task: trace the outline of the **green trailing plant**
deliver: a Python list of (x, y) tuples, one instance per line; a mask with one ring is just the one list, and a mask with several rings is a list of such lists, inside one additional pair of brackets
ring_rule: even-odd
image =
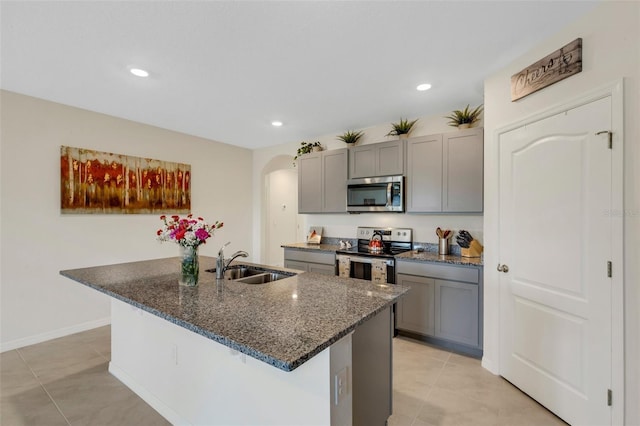
[(297, 160), (301, 155), (309, 153), (313, 151), (315, 147), (319, 147), (321, 151), (323, 147), (319, 141), (311, 142), (307, 142), (303, 141), (302, 143), (301, 141), (301, 145), (297, 150), (297, 154), (294, 158), (294, 167), (295, 165), (295, 160)]
[(413, 126), (418, 120), (418, 119), (410, 121), (401, 118), (398, 123), (391, 123), (392, 129), (386, 136), (398, 136), (404, 134), (408, 134), (411, 130)]
[(464, 110), (455, 110), (449, 115), (445, 117), (450, 120), (448, 124), (453, 127), (457, 127), (461, 124), (471, 124), (475, 123), (478, 119), (483, 110), (483, 104), (471, 110), (468, 104)]
[(341, 135), (337, 136), (337, 140), (338, 139), (348, 144), (356, 144), (357, 142), (364, 134), (362, 131), (352, 131), (350, 130)]

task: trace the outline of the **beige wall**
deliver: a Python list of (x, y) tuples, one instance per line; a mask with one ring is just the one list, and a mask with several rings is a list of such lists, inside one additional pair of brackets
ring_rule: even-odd
[[(299, 217), (299, 241), (303, 241), (304, 236), (309, 226), (324, 226), (324, 236), (332, 237), (355, 238), (357, 226), (398, 227), (412, 228), (414, 232), (414, 241), (436, 243), (438, 239), (435, 234), (435, 228), (440, 227), (456, 230), (465, 229), (482, 242), (483, 223), (482, 214), (469, 215), (407, 214), (377, 213), (375, 214), (306, 214)], [(262, 224), (262, 213), (264, 180), (260, 176), (264, 170), (271, 170), (275, 163), (274, 159), (280, 159), (288, 155), (288, 161), (278, 161), (279, 167), (292, 167), (292, 161), (301, 142), (296, 142), (260, 149), (254, 151), (254, 211), (254, 253), (260, 253), (260, 245), (264, 240), (264, 228)], [(450, 111), (443, 111), (441, 115), (420, 117), (411, 133), (411, 137), (440, 133), (453, 132), (458, 130), (447, 125), (447, 120), (443, 118)], [(384, 136), (391, 130), (390, 123), (384, 123), (363, 129), (365, 135), (357, 145), (388, 141), (398, 138)], [(326, 149), (344, 148), (346, 144), (336, 139), (337, 133), (311, 138), (307, 141), (319, 140)], [(482, 121), (477, 124), (482, 127)]]
[[(624, 195), (625, 211), (621, 213), (625, 222), (624, 248), (625, 252), (624, 282), (625, 308), (626, 407), (625, 424), (640, 424), (640, 336), (640, 264), (637, 256), (637, 246), (640, 241), (640, 183), (638, 173), (640, 166), (639, 92), (640, 82), (640, 2), (612, 2), (601, 3), (597, 8), (489, 78), (485, 82), (485, 249), (485, 318), (484, 365), (498, 372), (498, 273), (493, 265), (499, 264), (498, 227), (497, 219), (498, 207), (497, 139), (496, 130), (553, 106), (563, 103), (593, 89), (624, 78)], [(578, 37), (583, 38), (583, 72), (557, 83), (516, 102), (510, 102), (510, 76)]]
[(249, 249), (251, 244), (251, 151), (245, 149), (8, 92), (0, 91), (1, 189), (1, 340), (2, 350), (18, 347), (103, 324), (109, 321), (109, 306), (107, 297), (60, 276), (59, 271), (63, 269), (155, 258), (177, 256), (178, 245), (157, 242), (154, 235), (160, 224), (158, 215), (60, 215), (59, 146), (65, 145), (130, 155), (188, 163), (192, 165), (192, 212), (209, 220), (222, 220), (226, 224), (209, 242), (201, 247), (201, 254), (215, 256), (222, 243), (232, 240), (229, 250)]

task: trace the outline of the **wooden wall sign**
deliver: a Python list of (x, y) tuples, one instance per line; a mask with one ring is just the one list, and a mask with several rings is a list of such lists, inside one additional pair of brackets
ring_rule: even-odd
[(515, 101), (537, 91), (582, 71), (582, 38), (577, 39), (559, 49), (512, 76), (511, 79), (511, 100)]

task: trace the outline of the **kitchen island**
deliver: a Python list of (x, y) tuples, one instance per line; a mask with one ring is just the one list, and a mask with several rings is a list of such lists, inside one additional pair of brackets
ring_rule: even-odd
[[(174, 424), (352, 424), (372, 424), (369, 420), (357, 418), (378, 406), (386, 408), (372, 421), (382, 425), (390, 413), (391, 379), (391, 306), (406, 290), (394, 286), (376, 285), (366, 281), (306, 273), (260, 285), (215, 279), (215, 274), (204, 271), (215, 266), (215, 258), (200, 257), (200, 284), (194, 288), (178, 286), (179, 258), (171, 258), (61, 271), (63, 275), (112, 297), (112, 355), (109, 370)], [(388, 395), (388, 404), (382, 404), (376, 395)], [(370, 410), (361, 409), (366, 403)]]

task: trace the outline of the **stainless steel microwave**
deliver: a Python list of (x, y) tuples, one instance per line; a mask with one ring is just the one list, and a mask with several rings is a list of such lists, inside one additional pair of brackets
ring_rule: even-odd
[(404, 212), (404, 176), (388, 176), (386, 177), (378, 177), (355, 179), (348, 180), (347, 189), (347, 211), (351, 213), (372, 212)]

